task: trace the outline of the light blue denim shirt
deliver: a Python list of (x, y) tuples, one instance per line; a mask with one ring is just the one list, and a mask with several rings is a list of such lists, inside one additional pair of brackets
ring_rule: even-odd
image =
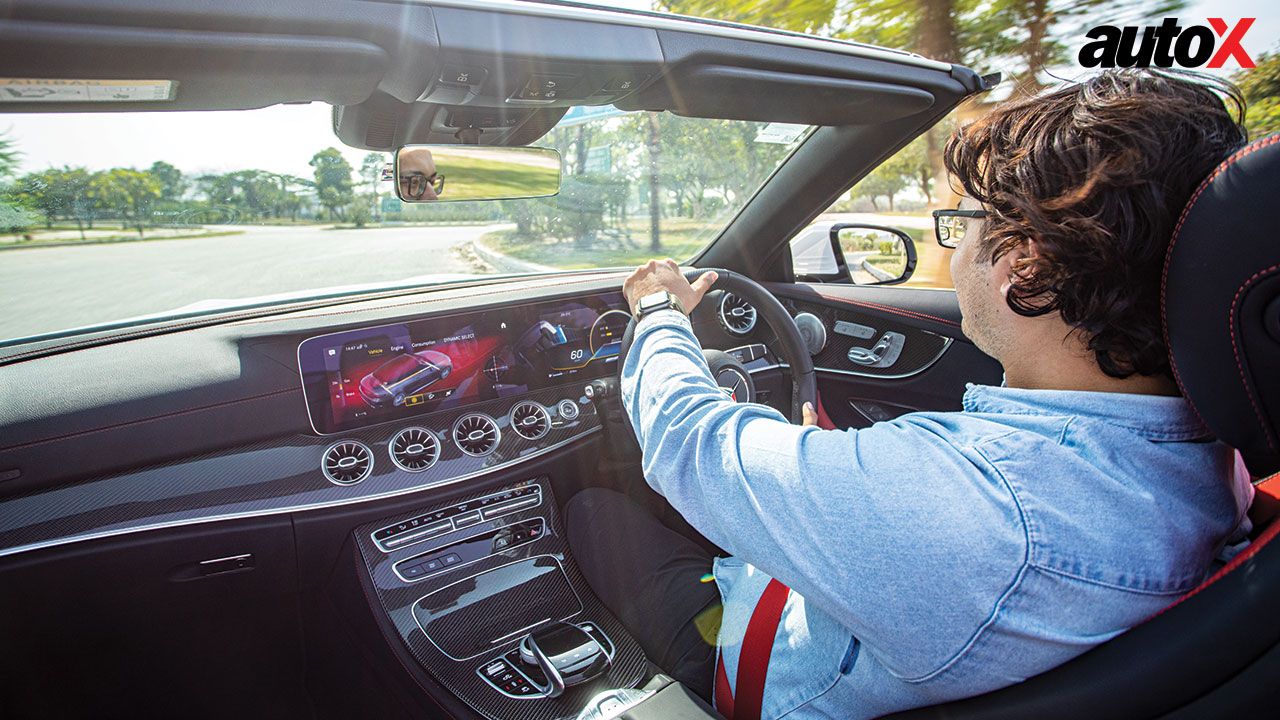
[(733, 403), (716, 387), (686, 317), (664, 310), (640, 321), (622, 376), (622, 399), (641, 443), (646, 480), (707, 537), (734, 556), (716, 561), (715, 574), (726, 609), (718, 643), (732, 688), (746, 622), (771, 576), (792, 587), (769, 660), (762, 716), (862, 718), (976, 694), (1008, 685), (1052, 668), (1150, 617), (1201, 581), (1224, 542), (1245, 515), (1230, 482), (1233, 451), (1213, 439), (1185, 400), (1174, 397), (970, 386), (961, 412), (919, 412), (859, 430), (834, 431), (797, 427), (769, 406)]

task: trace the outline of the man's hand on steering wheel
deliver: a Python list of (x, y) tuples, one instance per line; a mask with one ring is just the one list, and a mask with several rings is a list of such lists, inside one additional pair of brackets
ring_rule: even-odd
[[(691, 314), (696, 306), (719, 278), (719, 274), (713, 270), (709, 270), (695, 277), (691, 284), (675, 261), (669, 258), (661, 261), (653, 260), (640, 266), (624, 281), (623, 292), (633, 314), (640, 299), (652, 294), (665, 291), (674, 296), (686, 314)], [(800, 409), (801, 424), (805, 426), (817, 426), (817, 415), (814, 403), (805, 401)], [(800, 343), (798, 333), (792, 325), (792, 332), (796, 335), (792, 344), (796, 347), (803, 347)], [(624, 349), (630, 349), (630, 327), (623, 343)], [(770, 296), (765, 296), (776, 305), (777, 301)], [(784, 310), (782, 317), (790, 319)], [(808, 374), (812, 376), (811, 365)], [(809, 383), (813, 382), (810, 376)]]
[(636, 311), (636, 306), (640, 299), (651, 294), (665, 291), (671, 293), (680, 303), (686, 314), (691, 314), (694, 308), (719, 277), (713, 270), (696, 277), (692, 284), (688, 281), (675, 261), (669, 258), (661, 261), (652, 260), (636, 269), (624, 282), (623, 291), (633, 315)]

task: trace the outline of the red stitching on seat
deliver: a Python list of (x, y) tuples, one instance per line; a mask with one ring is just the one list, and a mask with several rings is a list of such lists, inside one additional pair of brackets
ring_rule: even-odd
[(1268, 446), (1272, 451), (1276, 450), (1268, 424), (1264, 417), (1245, 372), (1236, 339), (1236, 311), (1239, 300), (1245, 290), (1257, 280), (1280, 269), (1280, 265), (1275, 265), (1253, 275), (1241, 285), (1233, 298), (1229, 314), (1229, 327), (1233, 353), (1242, 383), (1261, 427), (1263, 434)]
[(1182, 228), (1193, 207), (1211, 183), (1230, 167), (1252, 153), (1280, 142), (1280, 134), (1275, 134), (1242, 148), (1222, 162), (1210, 175), (1201, 182), (1184, 208), (1174, 228), (1163, 266), (1160, 293), (1160, 305), (1163, 336), (1169, 353), (1170, 367), (1176, 384), (1198, 418), (1204, 423), (1203, 418), (1187, 393), (1176, 364), (1169, 339), (1166, 299), (1170, 261)]
[[(1207, 588), (1238, 568), (1257, 553), (1280, 533), (1280, 519), (1274, 519), (1270, 525), (1243, 550), (1236, 555), (1226, 564), (1205, 581), (1158, 612), (1146, 621), (1147, 622), (1174, 608)], [(1280, 477), (1280, 473), (1276, 473), (1255, 484), (1255, 488), (1262, 489), (1270, 483)]]

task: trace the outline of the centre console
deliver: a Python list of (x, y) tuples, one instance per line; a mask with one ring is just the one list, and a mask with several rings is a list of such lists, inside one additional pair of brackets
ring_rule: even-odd
[(570, 553), (548, 477), (539, 476), (457, 503), (430, 506), (362, 526), (354, 532), (375, 612), (383, 613), (396, 638), (423, 669), (483, 717), (505, 720), (512, 718), (574, 718), (601, 693), (639, 687), (651, 672), (641, 647), (593, 594)]

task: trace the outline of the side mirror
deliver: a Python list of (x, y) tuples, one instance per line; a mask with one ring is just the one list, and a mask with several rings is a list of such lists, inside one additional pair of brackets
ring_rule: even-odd
[(408, 145), (397, 150), (390, 180), (394, 180), (397, 198), (406, 203), (426, 203), (527, 198), (554, 196), (559, 192), (561, 181), (561, 155), (556, 149), (544, 148), (459, 145)]
[(816, 223), (796, 236), (790, 243), (793, 272), (798, 280), (816, 282), (850, 283), (862, 285), (885, 285), (902, 283), (908, 280), (916, 269), (917, 257), (912, 239), (903, 231), (890, 227), (862, 224), (837, 223), (824, 230), (824, 223)]
[(917, 257), (913, 241), (903, 230), (881, 226), (858, 224), (835, 224), (829, 232), (834, 252), (843, 259), (852, 283), (863, 285), (887, 285), (903, 283), (909, 279), (916, 269)]

